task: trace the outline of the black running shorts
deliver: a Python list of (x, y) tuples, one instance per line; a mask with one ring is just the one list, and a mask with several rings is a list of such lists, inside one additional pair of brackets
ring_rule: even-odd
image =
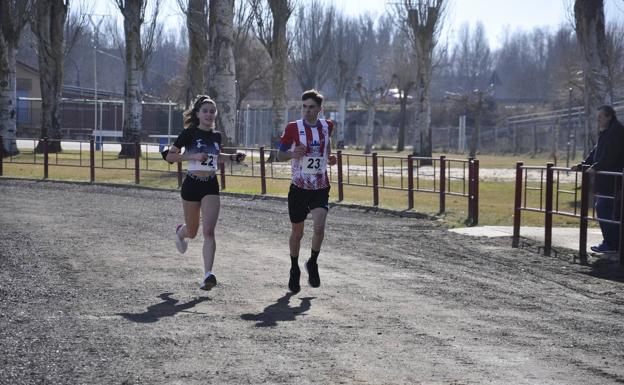
[(310, 211), (316, 208), (323, 208), (328, 211), (329, 207), (328, 204), (330, 187), (316, 190), (308, 190), (299, 188), (296, 186), (291, 184), (288, 196), (288, 205), (289, 215), (291, 223), (299, 223), (304, 221)]
[(188, 173), (183, 182), (181, 189), (181, 196), (183, 200), (200, 202), (205, 195), (219, 195), (219, 185), (216, 176), (204, 178), (196, 176)]

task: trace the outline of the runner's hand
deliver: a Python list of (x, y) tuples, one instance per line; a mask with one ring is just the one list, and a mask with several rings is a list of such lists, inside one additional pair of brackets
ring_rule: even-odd
[(337, 162), (337, 157), (334, 155), (329, 155), (328, 160), (328, 164), (331, 166), (335, 165)]
[(301, 159), (304, 155), (307, 147), (302, 144), (297, 144), (299, 145), (296, 145), (292, 153), (292, 158), (297, 159)]

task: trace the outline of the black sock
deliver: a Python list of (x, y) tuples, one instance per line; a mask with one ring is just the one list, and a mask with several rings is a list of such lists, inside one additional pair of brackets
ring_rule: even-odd
[(317, 263), (317, 259), (320, 252), (320, 250), (318, 251), (314, 251), (316, 250), (311, 249), (311, 254), (310, 261), (311, 261), (316, 264)]
[(295, 269), (299, 269), (298, 262), (298, 256), (291, 256), (291, 268)]

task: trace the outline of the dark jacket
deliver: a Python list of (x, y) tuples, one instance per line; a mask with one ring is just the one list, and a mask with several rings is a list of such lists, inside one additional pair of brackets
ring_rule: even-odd
[[(607, 128), (599, 134), (596, 145), (582, 163), (589, 165), (596, 171), (611, 171), (622, 172), (624, 169), (624, 127), (617, 119), (613, 118)], [(616, 184), (616, 178), (612, 176), (602, 175), (596, 174), (594, 190), (598, 193), (612, 195), (619, 184)]]

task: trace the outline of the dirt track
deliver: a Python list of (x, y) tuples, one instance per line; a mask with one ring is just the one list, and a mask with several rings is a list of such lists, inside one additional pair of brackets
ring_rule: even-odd
[(330, 212), (326, 239), (320, 258), (322, 288), (313, 290), (305, 284), (298, 295), (286, 295), (288, 218), (284, 201), (223, 196), (217, 235), (218, 246), (215, 270), (221, 284), (208, 294), (199, 291), (201, 241), (193, 240), (186, 255), (178, 255), (171, 239), (174, 224), (182, 218), (178, 192), (0, 179), (0, 224), (3, 230), (0, 240), (0, 384), (418, 384), (624, 384), (624, 278), (612, 265), (576, 266), (562, 257), (542, 257), (532, 250), (510, 249), (508, 239), (476, 239), (453, 234), (431, 221), (335, 207)]

